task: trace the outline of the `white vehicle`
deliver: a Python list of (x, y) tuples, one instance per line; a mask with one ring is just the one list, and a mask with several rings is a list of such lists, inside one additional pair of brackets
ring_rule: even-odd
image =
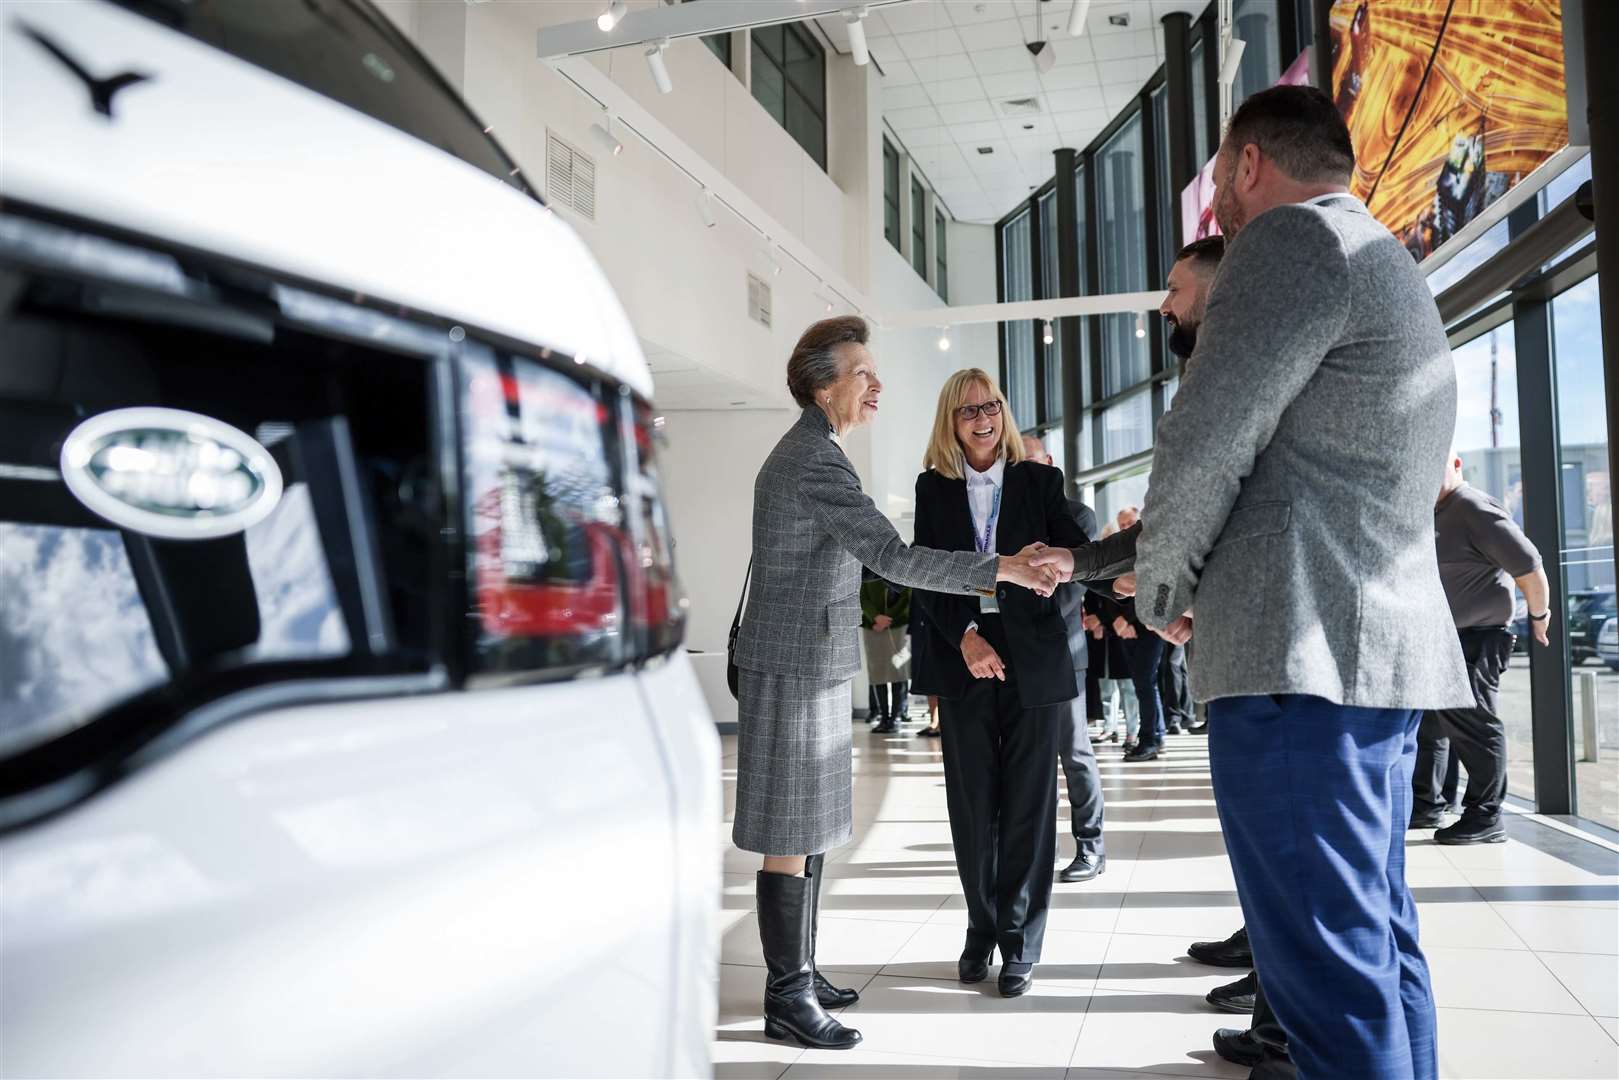
[(1619, 671), (1619, 618), (1609, 617), (1602, 624), (1596, 641), (1596, 656), (1612, 670)]
[(623, 312), (586, 248), (534, 197), (475, 117), (383, 16), (355, 0), (6, 2), (0, 21), (0, 1076), (707, 1075), (715, 1011), (720, 761), (712, 722), (681, 647), (684, 623), (653, 456), (651, 378)]

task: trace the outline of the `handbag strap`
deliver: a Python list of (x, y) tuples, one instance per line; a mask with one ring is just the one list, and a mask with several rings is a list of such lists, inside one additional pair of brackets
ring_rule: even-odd
[(751, 555), (741, 594), (731, 628), (733, 638), (739, 629), (741, 615), (743, 611), (751, 579), (751, 570), (753, 559)]

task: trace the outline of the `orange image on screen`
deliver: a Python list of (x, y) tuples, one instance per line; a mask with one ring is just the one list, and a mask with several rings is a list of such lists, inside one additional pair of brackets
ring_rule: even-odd
[(1351, 189), (1418, 259), (1426, 257), (1501, 195), (1568, 143), (1560, 0), (1336, 0), (1331, 15), (1333, 96), (1349, 127), (1358, 160)]

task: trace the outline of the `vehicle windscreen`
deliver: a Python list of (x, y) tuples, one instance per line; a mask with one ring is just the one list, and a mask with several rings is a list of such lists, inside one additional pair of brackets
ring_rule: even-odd
[(122, 6), (326, 96), (433, 145), (532, 195), (511, 161), (461, 99), (381, 12), (356, 0), (210, 0), (194, 3), (177, 0), (119, 0)]

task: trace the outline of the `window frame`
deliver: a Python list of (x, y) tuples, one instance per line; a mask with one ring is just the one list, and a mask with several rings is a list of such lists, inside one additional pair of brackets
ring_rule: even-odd
[[(750, 93), (824, 172), (828, 166), (828, 136), (826, 114), (826, 50), (814, 36), (800, 23), (785, 23), (767, 27), (757, 27), (750, 31), (750, 58), (756, 69), (750, 73)], [(758, 95), (757, 62), (761, 56), (775, 71), (782, 81), (782, 113), (778, 116)], [(821, 72), (818, 85), (812, 90), (801, 85), (798, 74), (785, 54), (790, 37), (811, 56)], [(820, 135), (818, 147), (805, 145), (788, 122), (794, 94), (819, 124)], [(780, 31), (783, 55), (774, 55), (769, 45), (771, 33)]]
[(900, 156), (897, 149), (885, 134), (882, 138), (883, 166), (884, 236), (896, 251), (902, 251), (901, 207), (899, 190)]
[(928, 256), (926, 237), (927, 227), (926, 204), (926, 189), (922, 183), (920, 177), (913, 172), (910, 177), (911, 227), (910, 231), (911, 247), (910, 263), (925, 282), (927, 276)]

